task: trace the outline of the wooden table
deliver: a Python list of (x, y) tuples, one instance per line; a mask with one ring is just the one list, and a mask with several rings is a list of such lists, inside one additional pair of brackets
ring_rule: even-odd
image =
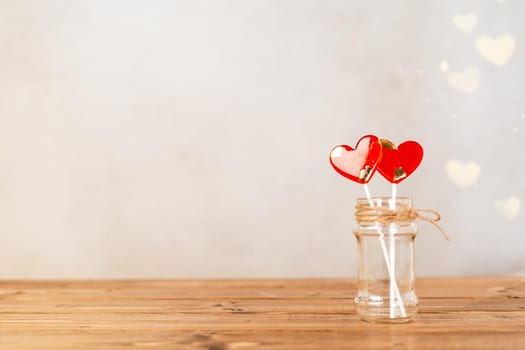
[(448, 278), (444, 279), (421, 279), (417, 281), (417, 293), (420, 297), (420, 311), (417, 320), (410, 324), (396, 325), (369, 324), (356, 318), (353, 299), (356, 289), (355, 281), (342, 279), (260, 280), (90, 281), (0, 281), (0, 349), (140, 349), (145, 348), (229, 350), (242, 349), (496, 349), (525, 349), (525, 278)]

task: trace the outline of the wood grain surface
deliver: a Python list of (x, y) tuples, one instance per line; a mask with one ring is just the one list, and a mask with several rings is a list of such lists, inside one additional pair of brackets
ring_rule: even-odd
[(237, 349), (525, 349), (525, 278), (501, 278), (463, 278), (419, 279), (417, 283), (417, 293), (420, 298), (420, 308), (417, 320), (409, 324), (393, 325), (370, 324), (359, 320), (356, 315), (353, 300), (356, 290), (355, 281), (342, 279), (240, 280), (52, 281), (0, 281), (0, 349), (139, 349), (143, 348), (228, 350)]

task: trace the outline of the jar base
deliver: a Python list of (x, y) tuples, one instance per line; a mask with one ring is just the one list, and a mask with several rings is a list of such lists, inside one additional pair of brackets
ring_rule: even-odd
[(361, 321), (378, 324), (396, 324), (407, 323), (411, 322), (415, 320), (415, 314), (414, 316), (410, 316), (397, 318), (384, 318), (368, 317), (360, 315), (359, 316)]
[(411, 301), (417, 300), (414, 302), (410, 302), (407, 300), (403, 303), (404, 307), (404, 312), (396, 305), (394, 309), (392, 310), (386, 305), (375, 302), (359, 302), (359, 296), (356, 299), (356, 312), (360, 319), (367, 322), (372, 323), (394, 324), (397, 323), (407, 323), (413, 321), (416, 317), (418, 309), (418, 305), (417, 298), (412, 299)]

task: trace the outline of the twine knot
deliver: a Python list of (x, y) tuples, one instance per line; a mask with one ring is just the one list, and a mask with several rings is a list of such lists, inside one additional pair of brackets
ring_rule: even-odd
[(357, 222), (375, 222), (386, 225), (395, 222), (405, 222), (412, 221), (419, 219), (426, 221), (434, 225), (449, 242), (451, 238), (437, 222), (441, 219), (440, 213), (431, 209), (424, 209), (410, 208), (402, 206), (400, 209), (394, 210), (382, 207), (371, 207), (367, 205), (357, 205), (356, 208), (355, 217)]

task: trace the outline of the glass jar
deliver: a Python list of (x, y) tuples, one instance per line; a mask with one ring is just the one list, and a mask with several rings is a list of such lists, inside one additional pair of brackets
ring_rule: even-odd
[(411, 198), (401, 197), (393, 200), (386, 197), (376, 197), (371, 199), (363, 198), (358, 198), (356, 208), (356, 220), (354, 231), (357, 240), (358, 252), (358, 293), (355, 299), (357, 313), (362, 320), (380, 323), (400, 323), (412, 321), (416, 315), (418, 307), (418, 299), (415, 293), (414, 258), (414, 242), (417, 231), (414, 216), (410, 214), (414, 204)]

